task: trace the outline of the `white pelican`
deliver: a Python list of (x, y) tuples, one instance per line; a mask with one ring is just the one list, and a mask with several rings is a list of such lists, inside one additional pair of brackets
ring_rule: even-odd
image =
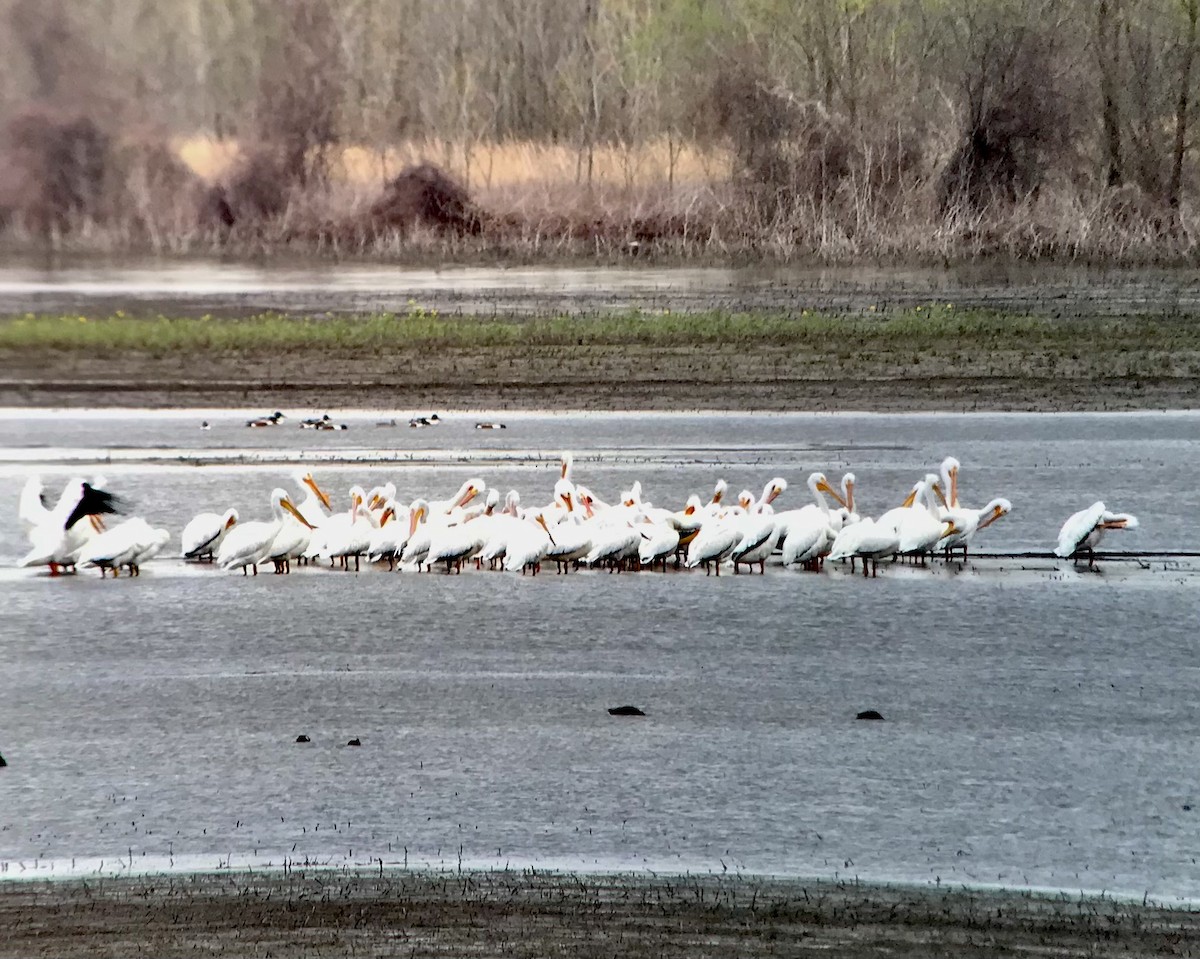
[[(828, 513), (810, 505), (800, 510), (790, 511), (782, 527), (781, 549), (783, 566), (790, 566), (798, 564), (809, 565), (821, 557), (832, 544), (836, 535)], [(839, 529), (841, 518), (839, 514)]]
[(524, 575), (527, 569), (535, 576), (540, 570), (541, 560), (546, 557), (552, 541), (544, 516), (539, 514), (531, 519), (521, 519), (510, 534), (507, 542), (503, 568), (511, 573), (519, 571)]
[(854, 472), (846, 472), (843, 476), (841, 482), (841, 500), (846, 512), (844, 523), (855, 523), (859, 521), (860, 517), (856, 511), (855, 499), (856, 478)]
[(741, 563), (748, 564), (752, 573), (752, 565), (757, 562), (760, 566), (760, 573), (765, 573), (765, 560), (774, 550), (778, 536), (776, 518), (771, 512), (761, 513), (755, 511), (759, 506), (770, 510), (769, 504), (755, 503), (753, 497), (744, 492), (740, 498), (744, 505), (748, 500), (751, 505), (742, 507), (748, 511), (734, 520), (734, 525), (740, 534), (740, 540), (730, 552), (729, 558), (733, 563), (735, 574), (739, 572)]
[(706, 519), (699, 532), (688, 545), (685, 566), (690, 569), (703, 564), (707, 574), (711, 574), (710, 563), (716, 564), (716, 574), (720, 576), (720, 565), (739, 543), (743, 536), (742, 531), (733, 523), (736, 517), (733, 510), (723, 510), (715, 516)]
[(360, 569), (361, 556), (369, 551), (374, 530), (379, 528), (379, 521), (366, 505), (366, 493), (360, 485), (354, 485), (349, 489), (350, 507), (348, 511), (333, 514), (320, 526), (304, 553), (306, 558), (329, 557), (332, 566), (339, 561), (342, 568), (349, 569), (349, 558), (354, 557), (356, 572)]
[(400, 557), (401, 566), (419, 569), (428, 553), (430, 545), (430, 508), (426, 499), (416, 499), (409, 506), (409, 532)]
[(948, 559), (953, 550), (961, 548), (965, 559), (968, 554), (969, 541), (976, 533), (992, 524), (1012, 510), (1012, 504), (1006, 499), (998, 497), (989, 502), (986, 506), (978, 510), (961, 507), (948, 509), (943, 513), (943, 517), (954, 521), (958, 531), (941, 539), (935, 548), (944, 550)]
[(79, 566), (101, 568), (102, 579), (110, 568), (115, 578), (121, 566), (128, 566), (131, 577), (138, 575), (137, 567), (139, 559), (144, 553), (148, 559), (151, 551), (156, 552), (166, 540), (142, 518), (136, 517), (124, 521), (100, 533), (83, 545), (75, 559)]
[(409, 511), (392, 499), (385, 502), (378, 529), (372, 531), (371, 541), (367, 556), (369, 563), (387, 559), (389, 570), (394, 570), (397, 559), (402, 552), (409, 535)]
[(680, 534), (678, 529), (668, 521), (654, 521), (647, 517), (645, 521), (634, 526), (641, 537), (638, 553), (639, 562), (652, 568), (660, 562), (665, 573), (668, 558), (676, 553), (680, 544)]
[(238, 511), (232, 508), (223, 513), (206, 512), (196, 515), (184, 528), (181, 534), (181, 548), (180, 557), (184, 559), (193, 559), (202, 561), (206, 555), (210, 563), (230, 528), (238, 522)]
[(605, 563), (609, 565), (609, 571), (624, 569), (626, 561), (636, 557), (641, 543), (641, 535), (628, 520), (628, 515), (623, 508), (620, 513), (615, 514), (610, 510), (589, 522), (591, 546), (583, 561), (589, 566)]
[(152, 530), (152, 534), (148, 540), (142, 542), (139, 549), (132, 558), (130, 565), (130, 570), (134, 576), (140, 576), (140, 568), (141, 564), (158, 555), (170, 540), (170, 531), (164, 528), (157, 528)]
[(1089, 567), (1094, 565), (1094, 550), (1108, 529), (1133, 529), (1138, 527), (1137, 518), (1129, 514), (1119, 514), (1108, 511), (1103, 502), (1099, 501), (1088, 508), (1077, 512), (1067, 519), (1060, 532), (1054, 554), (1061, 558), (1069, 558), (1086, 551), (1089, 557)]
[(52, 575), (57, 575), (61, 567), (74, 567), (76, 555), (85, 543), (104, 528), (100, 515), (118, 513), (123, 507), (118, 497), (81, 480), (73, 480), (68, 482), (55, 506), (29, 534), (32, 549), (17, 563), (19, 567), (49, 566)]
[(899, 538), (899, 553), (918, 556), (923, 566), (926, 554), (935, 548), (941, 539), (957, 532), (957, 527), (952, 520), (941, 518), (938, 503), (934, 497), (942, 494), (935, 474), (928, 474), (914, 487), (916, 494), (912, 503), (907, 509), (892, 511), (898, 514), (896, 528)]
[[(834, 535), (840, 530), (849, 514), (848, 504), (852, 502), (854, 478), (852, 473), (843, 478), (843, 490), (847, 490), (849, 499), (845, 500), (830, 485), (824, 473), (814, 472), (808, 476), (806, 483), (814, 498), (814, 502), (795, 509), (776, 514), (776, 526), (785, 566), (797, 563), (806, 563), (815, 558), (807, 555), (820, 542), (820, 550), (826, 545), (825, 529), (830, 529)], [(840, 504), (838, 508), (830, 508), (825, 498), (826, 492)]]
[(254, 575), (258, 574), (257, 565), (268, 557), (276, 536), (283, 524), (285, 516), (289, 513), (302, 523), (308, 524), (288, 497), (287, 492), (279, 487), (271, 492), (272, 520), (240, 523), (228, 531), (217, 555), (217, 563), (224, 571), (241, 568), (244, 576), (248, 567), (253, 567)]
[(488, 498), (483, 508), (463, 517), (459, 521), (432, 529), (430, 535), (430, 545), (424, 561), (430, 568), (436, 563), (445, 562), (447, 575), (453, 570), (460, 573), (462, 563), (483, 549), (489, 541), (492, 531), (492, 512), (499, 500), (499, 491), (494, 489), (488, 491)]
[(572, 562), (584, 559), (592, 548), (591, 527), (578, 512), (571, 511), (551, 529), (552, 542), (547, 552), (546, 559), (555, 560), (558, 573), (568, 573)]
[(831, 560), (863, 558), (863, 575), (868, 576), (868, 566), (873, 564), (873, 569), (870, 575), (877, 575), (877, 565), (880, 557), (896, 553), (899, 548), (899, 537), (893, 521), (885, 523), (868, 518), (845, 527), (837, 536), (828, 555)]

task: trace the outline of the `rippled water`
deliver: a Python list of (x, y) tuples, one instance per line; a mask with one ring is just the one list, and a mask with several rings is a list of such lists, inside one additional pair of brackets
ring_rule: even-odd
[(910, 305), (940, 301), (1060, 314), (1080, 311), (1101, 316), (1200, 309), (1200, 286), (1195, 271), (1164, 269), (1121, 270), (992, 260), (950, 268), (777, 266), (737, 268), (656, 267), (643, 264), (596, 267), (453, 267), (432, 269), (363, 263), (273, 261), (263, 265), (195, 259), (175, 261), (56, 257), (46, 260), (10, 260), (0, 267), (0, 315), (36, 311), (106, 311), (237, 314), (267, 310), (319, 312), (406, 311), (412, 303), (449, 312), (493, 313), (584, 312), (635, 307), (679, 310), (781, 308), (855, 309)]
[[(0, 573), (0, 753), (0, 877), (103, 870), (316, 860), (621, 868), (683, 869), (1026, 885), (1198, 897), (1197, 810), (1195, 571), (1179, 563), (1109, 563), (1098, 574), (1043, 560), (993, 560), (927, 570), (887, 567), (871, 582), (832, 568), (820, 576), (769, 568), (765, 577), (684, 574), (412, 575), (315, 569), (254, 579), (157, 559), (138, 580), (48, 576), (9, 568)], [(979, 548), (1048, 549), (1065, 515), (1099, 497), (1142, 518), (1142, 528), (1111, 544), (1150, 551), (1197, 547), (1196, 415), (950, 416), (514, 416), (502, 432), (475, 431), (468, 415), (429, 430), (374, 426), (379, 414), (350, 415), (345, 433), (243, 429), (246, 413), (205, 413), (213, 429), (198, 431), (199, 413), (38, 417), (0, 413), (0, 516), (12, 518), (24, 476), (100, 472), (150, 520), (178, 530), (194, 511), (232, 503), (261, 516), (270, 487), (287, 482), (292, 463), (324, 458), (316, 474), (330, 489), (394, 478), (403, 496), (452, 490), (469, 474), (548, 499), (560, 448), (576, 451), (578, 476), (604, 498), (639, 477), (649, 497), (667, 505), (725, 475), (735, 489), (781, 475), (794, 482), (780, 507), (804, 502), (803, 477), (812, 469), (857, 471), (865, 513), (893, 505), (917, 475), (951, 452), (963, 461), (964, 496), (973, 503), (1003, 493), (1016, 505)], [(23, 546), (11, 518), (0, 527), (0, 561), (9, 567)], [(646, 719), (612, 719), (605, 708), (630, 702), (646, 708)], [(378, 454), (415, 458), (381, 465), (353, 461)], [(864, 708), (880, 709), (886, 723), (855, 722)], [(232, 447), (241, 463), (211, 462)]]

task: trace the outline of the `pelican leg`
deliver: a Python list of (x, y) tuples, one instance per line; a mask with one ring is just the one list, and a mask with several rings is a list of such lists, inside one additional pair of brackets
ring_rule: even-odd
[(862, 567), (862, 574), (865, 579), (869, 574), (869, 560), (864, 556)]
[(242, 568), (243, 570), (243, 575), (245, 576), (249, 575), (247, 573), (247, 568), (244, 564)]

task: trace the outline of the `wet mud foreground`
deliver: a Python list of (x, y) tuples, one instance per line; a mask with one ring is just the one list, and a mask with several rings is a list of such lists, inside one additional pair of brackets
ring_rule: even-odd
[(1200, 913), (1076, 896), (1041, 898), (1013, 892), (971, 892), (945, 887), (928, 889), (731, 877), (580, 876), (508, 871), (479, 873), (412, 873), (383, 870), (163, 876), (123, 879), (0, 883), (0, 956), (173, 955), (316, 955), (711, 956), (1003, 956), (1022, 954), (1069, 956), (1186, 955), (1200, 932)]

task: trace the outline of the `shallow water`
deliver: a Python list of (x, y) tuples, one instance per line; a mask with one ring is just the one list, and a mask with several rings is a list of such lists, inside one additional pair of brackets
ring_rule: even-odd
[[(1109, 563), (1096, 574), (1051, 561), (989, 560), (926, 570), (887, 567), (871, 582), (833, 568), (820, 576), (769, 568), (765, 577), (585, 572), (569, 576), (346, 574), (319, 568), (254, 579), (158, 559), (136, 580), (101, 581), (94, 573), (59, 579), (7, 567), (0, 576), (0, 657), (6, 682), (0, 725), (0, 877), (40, 875), (161, 865), (192, 868), (285, 861), (386, 862), (703, 870), (1042, 886), (1190, 898), (1200, 895), (1194, 806), (1199, 809), (1193, 569), (1172, 564)], [(254, 516), (297, 462), (399, 452), (420, 462), (321, 464), (316, 477), (332, 490), (394, 478), (402, 496), (453, 490), (469, 474), (522, 490), (526, 503), (549, 497), (560, 448), (575, 450), (578, 477), (607, 499), (637, 476), (655, 502), (672, 503), (722, 477), (757, 490), (777, 473), (794, 484), (778, 506), (801, 505), (807, 471), (855, 469), (865, 513), (888, 507), (948, 451), (963, 460), (963, 496), (973, 504), (1002, 493), (1016, 506), (978, 545), (995, 550), (1048, 549), (1064, 516), (1097, 498), (1141, 516), (1142, 527), (1105, 545), (1157, 551), (1197, 546), (1196, 415), (960, 416), (505, 416), (506, 431), (474, 431), (476, 416), (450, 415), (434, 430), (374, 427), (379, 414), (347, 415), (350, 431), (314, 435), (291, 428), (246, 431), (246, 413), (39, 415), (0, 412), (0, 516), (14, 517), (19, 485), (36, 470), (53, 490), (67, 474), (103, 472), (140, 514), (177, 532), (193, 511), (235, 504)], [(9, 567), (23, 545), (11, 521), (0, 526), (0, 562)], [(619, 721), (605, 707), (641, 704), (648, 717)], [(203, 465), (231, 445), (245, 462)], [(880, 709), (886, 723), (854, 722), (864, 708)]]
[(414, 305), (450, 313), (573, 313), (628, 309), (790, 309), (857, 310), (941, 302), (1059, 314), (1121, 315), (1200, 310), (1200, 281), (1194, 271), (1166, 269), (1112, 269), (991, 261), (949, 268), (776, 266), (748, 268), (623, 266), (579, 267), (470, 267), (417, 268), (358, 263), (272, 261), (263, 265), (198, 259), (162, 260), (55, 257), (39, 260), (25, 256), (0, 265), (0, 315), (30, 312), (111, 312), (187, 314), (245, 314), (269, 310), (304, 312), (404, 312)]

